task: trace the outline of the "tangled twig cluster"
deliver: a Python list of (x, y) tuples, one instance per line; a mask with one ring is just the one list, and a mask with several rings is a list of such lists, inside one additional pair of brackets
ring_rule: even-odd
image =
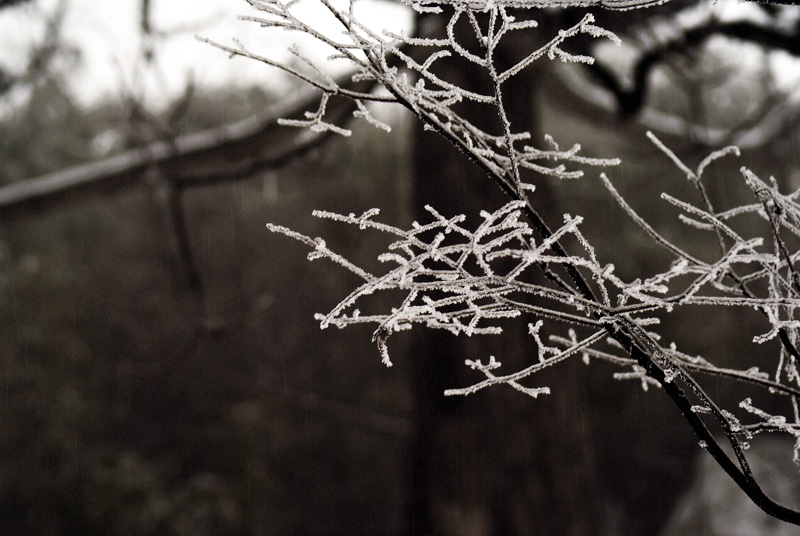
[[(374, 336), (385, 364), (391, 365), (387, 340), (395, 332), (418, 324), (469, 336), (502, 333), (503, 322), (532, 320), (528, 325), (537, 358), (524, 370), (500, 374), (500, 363), (495, 357), (466, 363), (484, 376), (475, 385), (447, 390), (447, 395), (466, 395), (496, 384), (507, 384), (533, 397), (549, 393), (548, 387), (524, 385), (535, 372), (569, 358), (610, 361), (622, 367), (615, 378), (640, 380), (642, 387), (659, 386), (671, 397), (701, 442), (722, 467), (766, 513), (800, 525), (800, 514), (768, 499), (752, 474), (745, 455), (748, 441), (762, 432), (780, 432), (795, 437), (795, 461), (800, 465), (800, 375), (798, 371), (800, 328), (800, 275), (795, 265), (800, 255), (800, 192), (781, 194), (776, 181), (766, 182), (742, 167), (743, 184), (752, 191), (752, 203), (723, 210), (714, 208), (702, 182), (707, 165), (738, 150), (733, 147), (714, 152), (692, 171), (652, 133), (651, 140), (695, 186), (702, 202), (694, 204), (662, 193), (662, 198), (681, 210), (680, 220), (699, 233), (711, 233), (718, 246), (702, 259), (664, 237), (623, 199), (605, 172), (600, 174), (607, 191), (656, 244), (670, 253), (674, 262), (661, 273), (627, 282), (617, 275), (612, 264), (603, 264), (580, 229), (582, 217), (566, 215), (555, 231), (536, 212), (536, 194), (524, 175), (532, 173), (565, 179), (581, 177), (585, 166), (614, 166), (620, 160), (583, 157), (578, 145), (564, 151), (549, 137), (547, 149), (534, 148), (528, 132), (516, 131), (506, 112), (502, 90), (506, 82), (538, 61), (592, 62), (591, 57), (572, 55), (560, 47), (572, 37), (582, 34), (618, 42), (616, 35), (596, 26), (590, 13), (577, 24), (561, 31), (510, 67), (500, 70), (494, 56), (500, 42), (511, 33), (539, 31), (535, 19), (518, 19), (520, 8), (537, 7), (530, 2), (466, 2), (447, 0), (407, 0), (415, 11), (444, 17), (444, 35), (433, 39), (372, 30), (358, 19), (357, 0), (351, 0), (338, 9), (330, 0), (319, 0), (319, 7), (337, 20), (341, 33), (334, 36), (301, 20), (295, 11), (298, 1), (248, 0), (262, 15), (248, 18), (262, 25), (307, 34), (334, 51), (329, 61), (346, 61), (354, 70), (353, 81), (372, 81), (381, 91), (358, 92), (342, 86), (327, 71), (294, 48), (293, 53), (311, 69), (303, 70), (255, 54), (241, 45), (221, 49), (270, 64), (323, 91), (319, 109), (287, 124), (348, 134), (344, 127), (326, 122), (325, 107), (330, 98), (346, 97), (357, 102), (357, 116), (385, 129), (389, 127), (371, 116), (367, 102), (394, 102), (407, 108), (429, 128), (442, 134), (485, 171), (511, 200), (495, 212), (482, 212), (480, 224), (470, 229), (464, 216), (447, 217), (428, 206), (431, 221), (416, 223), (407, 231), (375, 220), (376, 208), (359, 216), (316, 212), (316, 216), (390, 234), (394, 241), (380, 258), (388, 267), (384, 274), (371, 274), (328, 248), (325, 241), (270, 224), (270, 229), (305, 242), (312, 248), (309, 259), (329, 258), (356, 274), (364, 281), (326, 315), (319, 315), (322, 327), (369, 323), (377, 324)], [(752, 340), (757, 346), (776, 339), (780, 344), (773, 362), (739, 371), (719, 364), (710, 356), (690, 356), (672, 343), (662, 342), (658, 332), (659, 315), (669, 315), (678, 308), (701, 307), (754, 309), (764, 320), (766, 329)], [(750, 397), (727, 409), (705, 392), (695, 375), (710, 374), (758, 386), (768, 395), (785, 401), (785, 414), (774, 414), (756, 406)], [(485, 91), (467, 90), (443, 77), (436, 64), (456, 58), (489, 76)], [(362, 313), (357, 306), (369, 295), (387, 289), (405, 295), (391, 311)], [(462, 105), (463, 101), (484, 105), (495, 117), (494, 127), (480, 129)], [(715, 422), (734, 451), (733, 460), (710, 429)], [(566, 326), (560, 335), (543, 336), (550, 325)], [(751, 225), (737, 225), (744, 218), (756, 222)]]

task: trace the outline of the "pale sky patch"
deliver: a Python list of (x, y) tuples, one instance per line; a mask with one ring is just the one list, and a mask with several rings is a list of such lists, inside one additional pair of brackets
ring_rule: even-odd
[[(81, 63), (66, 70), (69, 86), (80, 102), (88, 105), (104, 98), (114, 99), (131, 94), (151, 106), (158, 107), (180, 96), (191, 79), (199, 87), (251, 86), (258, 85), (278, 92), (288, 90), (287, 80), (275, 69), (244, 58), (231, 58), (225, 53), (196, 39), (197, 34), (230, 46), (234, 37), (257, 53), (281, 60), (289, 59), (287, 48), (296, 41), (320, 59), (324, 53), (309, 46), (305, 36), (263, 29), (256, 23), (240, 20), (239, 15), (259, 15), (243, 0), (151, 0), (151, 23), (157, 33), (154, 61), (147, 66), (142, 57), (143, 44), (140, 29), (140, 0), (117, 0), (104, 2), (93, 0), (64, 0), (66, 13), (62, 31), (63, 40), (80, 51)], [(60, 0), (37, 0), (32, 4), (0, 11), (0, 49), (7, 51), (0, 64), (16, 72), (23, 67), (30, 47), (41, 40), (48, 15), (56, 11)], [(397, 31), (410, 26), (411, 16), (403, 7), (378, 0), (364, 3), (363, 8), (369, 20)], [(310, 20), (321, 20), (314, 15), (314, 5), (304, 9)], [(306, 0), (307, 4), (319, 4)]]

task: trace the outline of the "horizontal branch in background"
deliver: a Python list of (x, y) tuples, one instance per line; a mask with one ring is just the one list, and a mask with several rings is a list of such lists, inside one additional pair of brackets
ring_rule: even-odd
[[(69, 200), (93, 195), (115, 193), (145, 180), (155, 171), (178, 187), (196, 186), (246, 178), (260, 171), (278, 167), (323, 142), (330, 135), (329, 131), (318, 132), (281, 125), (277, 121), (282, 118), (300, 118), (319, 101), (320, 92), (316, 90), (300, 91), (271, 107), (262, 114), (212, 129), (178, 136), (170, 140), (160, 140), (109, 158), (0, 187), (0, 219), (12, 217), (49, 208)], [(334, 98), (328, 103), (326, 114), (331, 120), (343, 121), (357, 108), (350, 99)], [(370, 82), (351, 83), (352, 89), (369, 91)]]

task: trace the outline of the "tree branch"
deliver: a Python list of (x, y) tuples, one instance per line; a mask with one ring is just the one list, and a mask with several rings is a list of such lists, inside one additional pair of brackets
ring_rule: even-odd
[(614, 73), (606, 66), (599, 62), (583, 65), (599, 85), (613, 94), (617, 102), (619, 115), (625, 119), (632, 118), (640, 112), (646, 101), (650, 72), (672, 54), (683, 54), (698, 49), (711, 37), (719, 35), (746, 42), (760, 45), (765, 48), (784, 51), (794, 56), (800, 56), (800, 30), (795, 26), (791, 32), (746, 21), (724, 23), (714, 22), (684, 31), (672, 39), (646, 51), (640, 57), (633, 68), (631, 88), (626, 89)]
[[(263, 114), (209, 130), (179, 136), (171, 140), (153, 142), (141, 148), (133, 149), (109, 158), (0, 187), (0, 219), (9, 218), (58, 205), (72, 199), (99, 194), (113, 194), (145, 180), (148, 170), (157, 167), (166, 179), (182, 186), (197, 186), (229, 180), (239, 180), (262, 170), (281, 166), (291, 159), (324, 142), (329, 136), (330, 132), (315, 132), (279, 125), (277, 119), (299, 117), (319, 100), (320, 91), (306, 90), (284, 100), (271, 107)], [(332, 121), (345, 121), (357, 107), (349, 98), (331, 99), (326, 111)], [(341, 84), (355, 91), (368, 91), (373, 84), (370, 80), (356, 83), (350, 82)]]

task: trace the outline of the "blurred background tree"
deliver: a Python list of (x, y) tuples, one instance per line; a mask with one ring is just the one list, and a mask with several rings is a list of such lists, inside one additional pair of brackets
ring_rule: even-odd
[[(3, 208), (0, 236), (0, 353), (5, 380), (5, 403), (0, 431), (3, 477), (0, 481), (0, 530), (9, 534), (450, 534), (657, 534), (689, 480), (695, 441), (666, 399), (607, 379), (608, 371), (575, 367), (550, 399), (535, 401), (503, 390), (465, 400), (442, 399), (443, 388), (459, 385), (465, 356), (489, 352), (479, 343), (429, 335), (405, 340), (411, 356), (389, 372), (380, 366), (366, 331), (320, 332), (310, 313), (326, 310), (351, 288), (342, 274), (305, 262), (305, 252), (263, 232), (267, 220), (321, 235), (305, 215), (317, 207), (348, 213), (379, 205), (388, 221), (410, 221), (424, 202), (455, 214), (489, 206), (493, 188), (474, 188), (469, 164), (429, 134), (414, 132), (403, 115), (388, 115), (396, 131), (388, 137), (354, 125), (354, 140), (331, 140), (276, 169), (258, 168), (197, 187), (177, 186), (167, 171), (97, 196)], [(765, 18), (726, 25), (713, 18), (678, 23), (687, 3), (674, 1), (635, 17), (597, 10), (599, 23), (629, 38), (625, 56), (596, 50), (602, 61), (588, 72), (552, 65), (531, 72), (513, 108), (539, 137), (546, 131), (563, 143), (580, 141), (589, 155), (622, 157), (628, 165), (614, 179), (642, 213), (661, 223), (673, 219), (654, 204), (644, 181), (683, 191), (689, 188), (644, 140), (642, 123), (676, 135), (667, 141), (690, 163), (717, 142), (753, 140), (745, 161), (757, 172), (796, 182), (794, 95), (778, 83), (772, 57), (796, 53), (797, 15), (789, 10), (753, 5)], [(137, 148), (257, 115), (280, 97), (258, 88), (188, 89), (161, 110), (148, 109), (132, 88), (123, 99), (86, 107), (69, 92), (63, 78), (81, 54), (58, 43), (58, 10), (47, 41), (21, 71), (2, 70), (7, 107), (0, 125), (0, 183), (16, 183)], [(661, 261), (599, 188), (587, 181), (538, 187), (550, 197), (554, 216), (574, 206), (591, 206), (590, 238), (625, 243), (625, 259), (613, 259), (623, 274), (646, 274)], [(540, 26), (546, 34), (568, 24), (574, 11), (544, 11)], [(725, 183), (739, 164), (716, 168), (714, 196), (728, 196)], [(735, 330), (737, 319), (724, 317), (709, 327), (709, 340)], [(153, 32), (148, 1), (141, 2), (141, 32)], [(366, 265), (380, 247), (366, 243), (356, 254)], [(729, 61), (732, 48), (756, 55), (754, 61)], [(328, 239), (352, 248), (352, 239), (344, 234)]]

